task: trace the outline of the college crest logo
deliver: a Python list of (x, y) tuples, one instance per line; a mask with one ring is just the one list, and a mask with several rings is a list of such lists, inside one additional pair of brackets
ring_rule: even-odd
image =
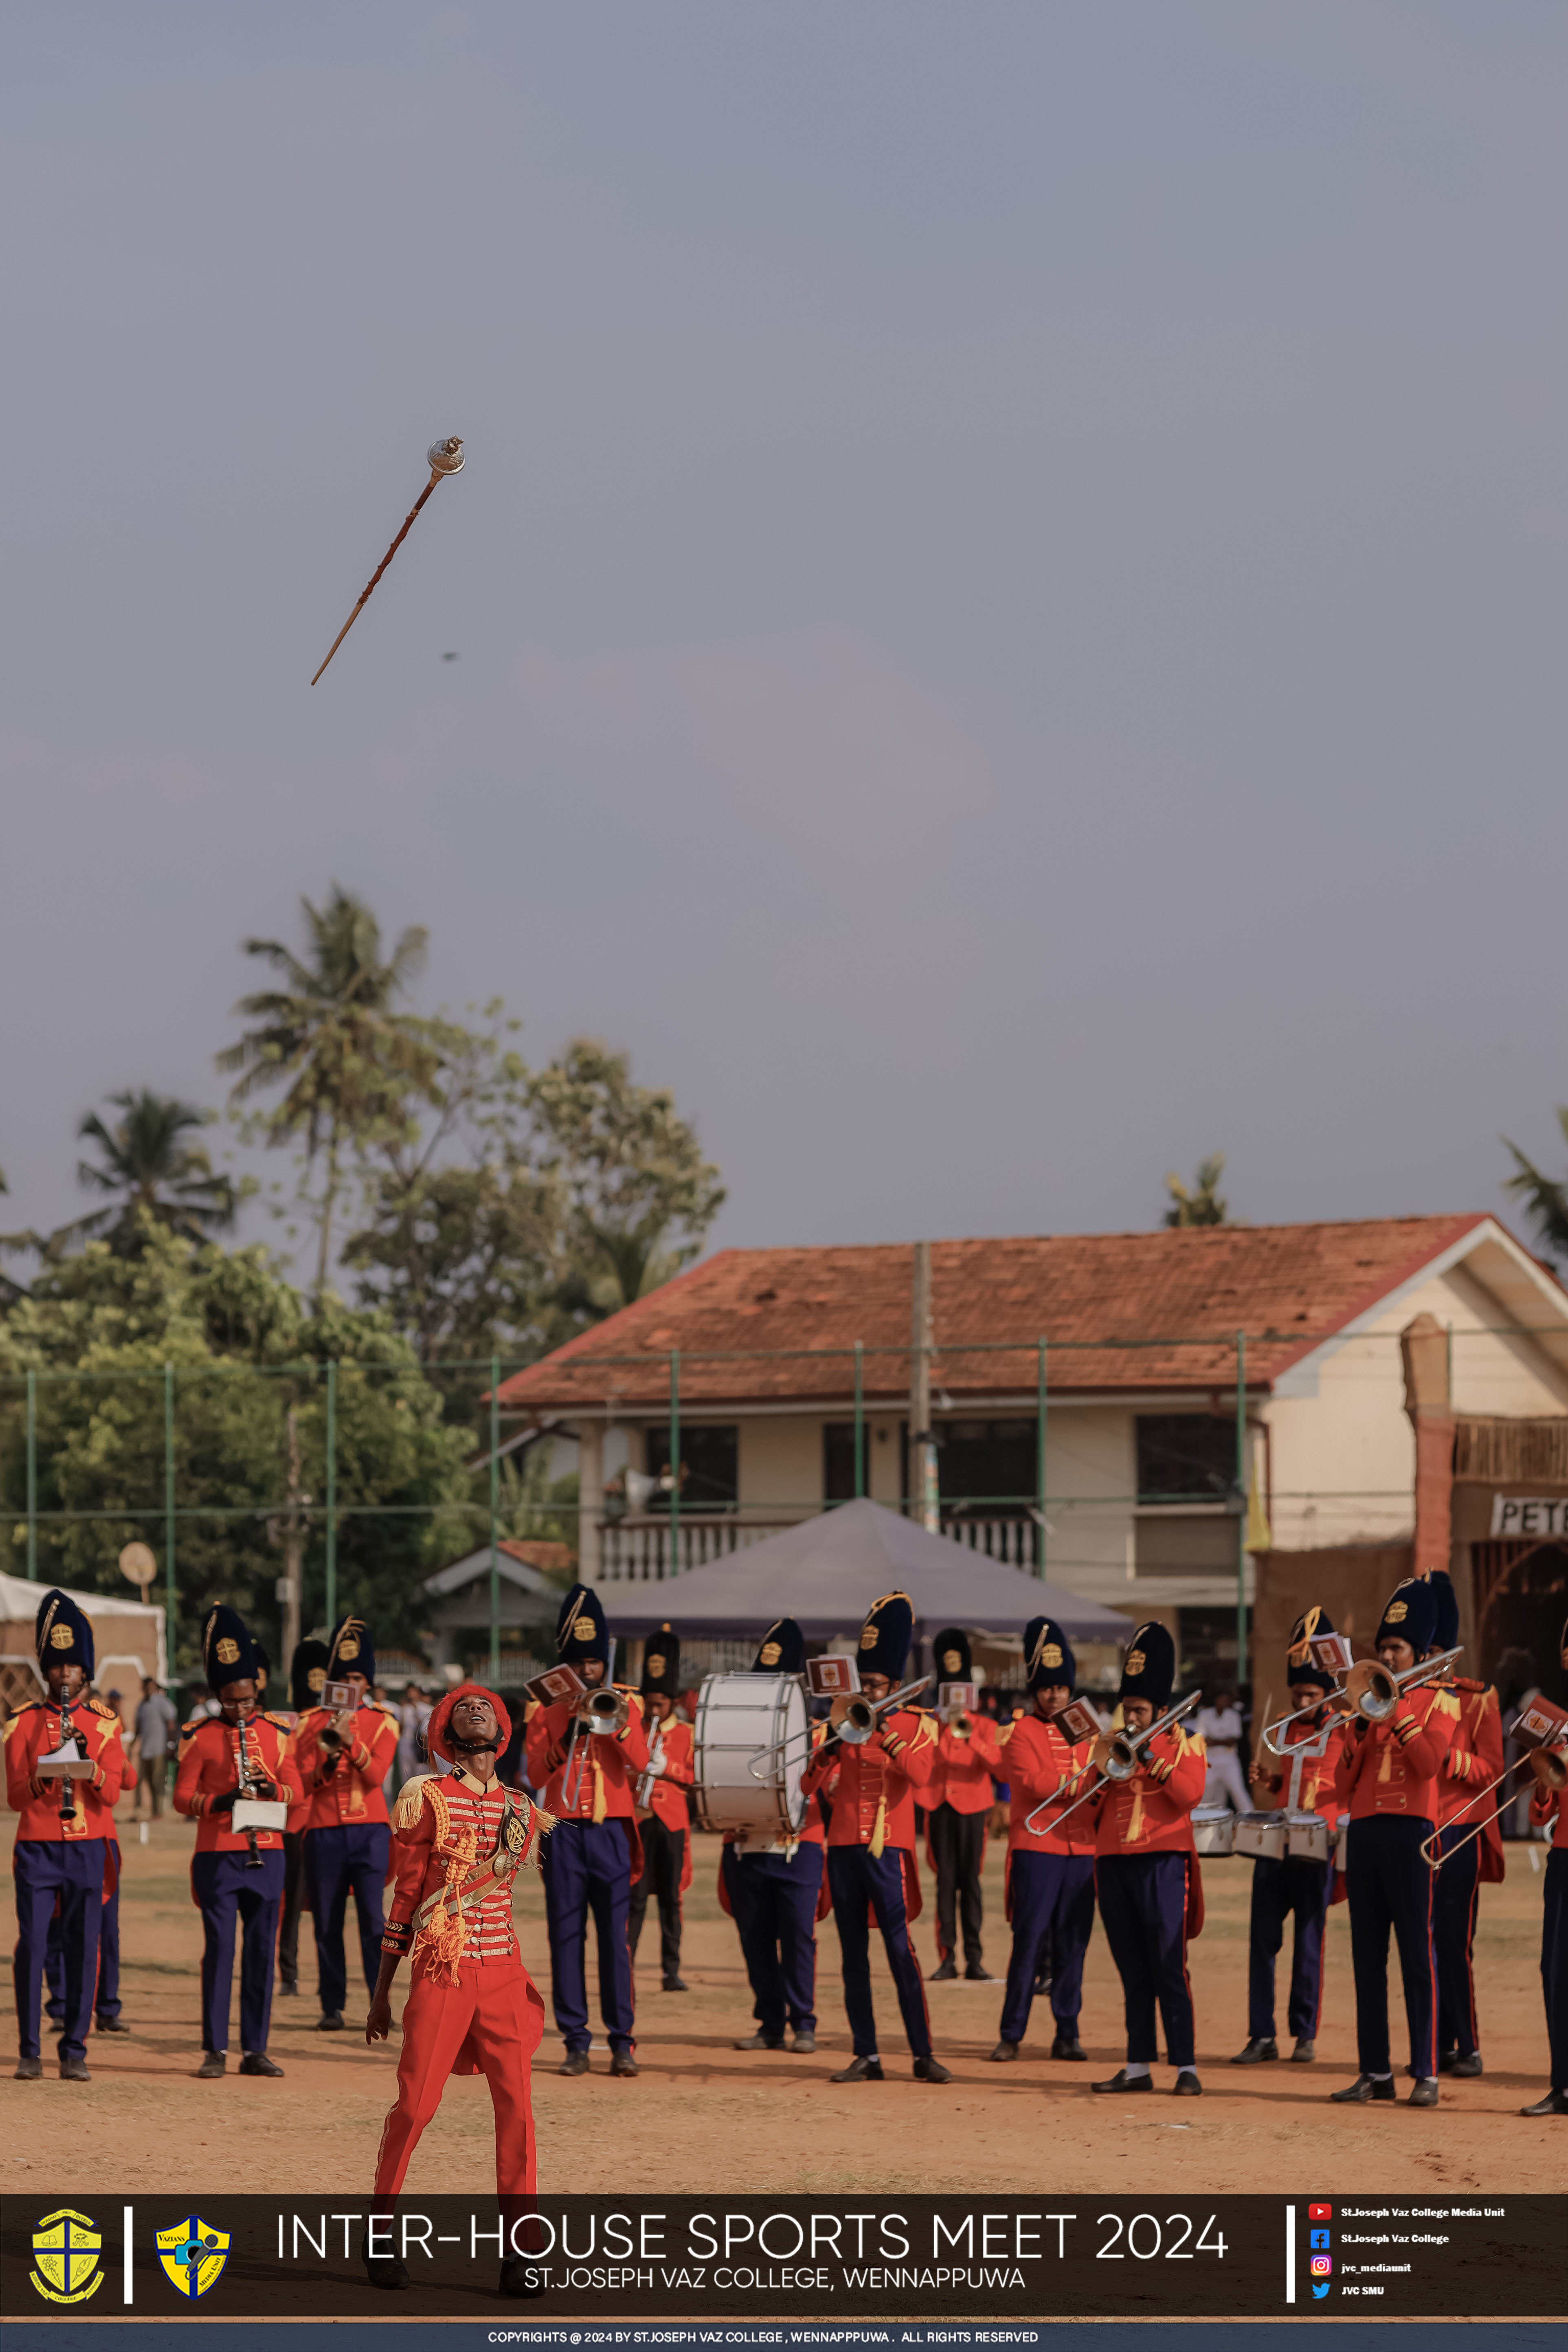
[(223, 2272), (230, 2245), (230, 2234), (215, 2229), (193, 2213), (184, 2221), (155, 2233), (155, 2242), (162, 2266), (179, 2294), (193, 2300), (208, 2293)]
[(89, 2299), (102, 2283), (103, 2272), (99, 2268), (102, 2239), (90, 2217), (68, 2207), (45, 2217), (35, 2227), (31, 2242), (37, 2268), (29, 2274), (36, 2289), (47, 2300), (58, 2305), (79, 2305)]

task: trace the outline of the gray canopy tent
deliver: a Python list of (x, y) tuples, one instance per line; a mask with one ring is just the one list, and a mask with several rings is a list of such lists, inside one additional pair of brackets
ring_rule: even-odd
[(1133, 1621), (921, 1527), (917, 1523), (869, 1500), (858, 1500), (812, 1518), (671, 1581), (599, 1588), (614, 1633), (622, 1638), (641, 1638), (667, 1624), (681, 1637), (721, 1639), (760, 1633), (782, 1615), (794, 1616), (807, 1641), (854, 1634), (875, 1599), (894, 1589), (910, 1594), (919, 1640), (948, 1625), (1006, 1635), (1020, 1634), (1028, 1618), (1044, 1612), (1058, 1622), (1074, 1643), (1125, 1643)]

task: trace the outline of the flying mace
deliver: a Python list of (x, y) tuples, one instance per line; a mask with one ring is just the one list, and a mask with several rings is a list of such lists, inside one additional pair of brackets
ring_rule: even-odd
[(374, 591), (415, 520), (440, 480), (461, 471), (464, 464), (462, 439), (451, 437), (431, 445), (426, 456), (432, 470), (430, 479), (401, 527), (312, 679), (312, 686), (318, 682)]

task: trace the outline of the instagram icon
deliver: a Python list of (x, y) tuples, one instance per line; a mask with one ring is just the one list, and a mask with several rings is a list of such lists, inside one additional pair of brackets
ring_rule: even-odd
[(1324, 2254), (1313, 2254), (1310, 2261), (1310, 2273), (1313, 2277), (1325, 2277), (1331, 2274), (1332, 2268), (1331, 2255)]

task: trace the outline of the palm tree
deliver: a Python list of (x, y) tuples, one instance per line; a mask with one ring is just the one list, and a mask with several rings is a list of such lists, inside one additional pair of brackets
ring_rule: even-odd
[(1165, 1183), (1172, 1201), (1163, 1222), (1167, 1228), (1218, 1227), (1229, 1223), (1227, 1204), (1216, 1192), (1225, 1164), (1224, 1155), (1218, 1152), (1200, 1162), (1193, 1187), (1190, 1191), (1174, 1173), (1168, 1173)]
[(307, 938), (303, 958), (278, 940), (249, 939), (244, 951), (269, 962), (282, 976), (284, 987), (244, 997), (234, 1010), (258, 1024), (216, 1057), (218, 1069), (241, 1073), (229, 1097), (235, 1107), (264, 1088), (284, 1084), (285, 1097), (260, 1122), (270, 1144), (303, 1139), (308, 1167), (322, 1153), (326, 1169), (319, 1208), (318, 1294), (325, 1287), (334, 1208), (342, 1184), (342, 1154), (347, 1141), (399, 1134), (408, 1128), (407, 1097), (433, 1086), (438, 1060), (425, 1024), (392, 1007), (423, 962), (427, 935), (421, 926), (405, 929), (389, 960), (383, 961), (380, 927), (369, 907), (334, 882), (322, 909), (302, 899)]
[(100, 1160), (79, 1161), (78, 1179), (84, 1188), (109, 1196), (104, 1206), (55, 1231), (41, 1245), (47, 1257), (58, 1260), (72, 1242), (107, 1234), (117, 1255), (132, 1255), (141, 1245), (141, 1218), (144, 1215), (186, 1240), (202, 1242), (234, 1224), (237, 1202), (232, 1180), (213, 1171), (207, 1150), (185, 1138), (209, 1122), (210, 1113), (144, 1088), (122, 1091), (106, 1099), (122, 1116), (111, 1126), (93, 1113), (85, 1114), (78, 1129), (79, 1139), (99, 1146)]
[[(1536, 1226), (1542, 1248), (1552, 1256), (1568, 1260), (1568, 1181), (1552, 1180), (1538, 1170), (1523, 1152), (1507, 1138), (1502, 1139), (1516, 1162), (1516, 1174), (1504, 1181), (1504, 1189), (1525, 1201)], [(1568, 1142), (1568, 1106), (1560, 1106), (1557, 1115), (1564, 1138)]]

